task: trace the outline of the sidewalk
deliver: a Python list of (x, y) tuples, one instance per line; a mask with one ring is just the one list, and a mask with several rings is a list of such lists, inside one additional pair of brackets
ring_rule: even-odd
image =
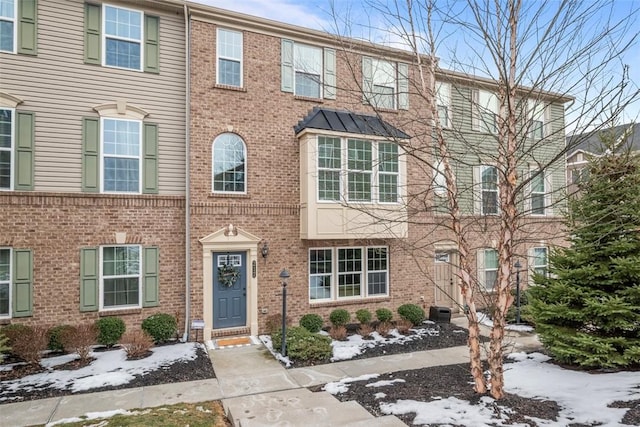
[[(375, 418), (355, 402), (341, 402), (329, 393), (321, 392), (312, 393), (306, 387), (337, 381), (344, 378), (468, 362), (468, 348), (464, 346), (340, 362), (310, 367), (287, 369), (277, 362), (262, 344), (230, 348), (209, 351), (216, 375), (214, 379), (92, 393), (0, 405), (0, 427), (15, 427), (37, 425), (82, 415), (88, 412), (101, 412), (119, 409), (128, 410), (182, 402), (193, 403), (212, 400), (221, 400), (234, 426), (325, 426), (336, 425), (356, 427), (361, 426), (405, 426), (400, 420), (393, 416)], [(511, 351), (522, 351), (540, 348), (536, 336), (509, 331), (504, 342), (511, 346)], [(452, 319), (452, 323), (466, 328), (466, 317)], [(482, 335), (488, 334), (488, 328), (482, 327)]]

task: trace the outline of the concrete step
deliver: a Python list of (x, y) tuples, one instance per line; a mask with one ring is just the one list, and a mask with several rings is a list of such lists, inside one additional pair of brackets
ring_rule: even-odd
[(266, 416), (240, 419), (236, 427), (265, 427), (269, 426), (286, 427), (297, 427), (301, 426), (308, 427), (349, 426), (356, 424), (366, 425), (370, 426), (376, 419), (355, 401), (349, 401), (347, 402), (338, 402), (333, 406), (318, 406), (284, 412), (281, 416), (275, 419), (270, 419)]

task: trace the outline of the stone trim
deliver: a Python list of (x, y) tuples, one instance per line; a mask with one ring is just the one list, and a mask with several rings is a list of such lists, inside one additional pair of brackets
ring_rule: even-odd
[(86, 206), (105, 207), (164, 208), (185, 208), (185, 196), (133, 195), (95, 194), (44, 193), (24, 192), (2, 192), (0, 195), (0, 206)]
[(392, 301), (390, 296), (384, 296), (382, 297), (373, 297), (344, 300), (328, 301), (315, 303), (313, 302), (309, 302), (309, 307), (312, 308), (331, 307), (335, 307), (353, 305), (359, 305), (373, 303), (388, 302)]
[(276, 204), (254, 203), (243, 204), (231, 203), (217, 203), (213, 204), (207, 203), (197, 203), (191, 205), (191, 215), (250, 215), (273, 216), (300, 216), (300, 205), (284, 205)]

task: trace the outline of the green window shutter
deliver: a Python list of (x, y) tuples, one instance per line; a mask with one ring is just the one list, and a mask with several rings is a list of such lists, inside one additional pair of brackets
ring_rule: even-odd
[(373, 77), (372, 58), (368, 57), (362, 57), (362, 74), (363, 80), (362, 84), (363, 98), (363, 104), (370, 104), (370, 99), (373, 95)]
[(334, 49), (330, 49), (326, 48), (324, 51), (324, 99), (336, 99), (336, 52)]
[(159, 247), (145, 247), (143, 250), (143, 270), (144, 274), (143, 279), (143, 307), (151, 307), (158, 306), (159, 302)]
[(477, 280), (482, 290), (486, 288), (485, 277), (485, 249), (477, 249)]
[(156, 124), (144, 123), (143, 128), (144, 154), (143, 175), (143, 193), (148, 194), (158, 194), (158, 125)]
[(398, 109), (409, 110), (409, 69), (407, 64), (403, 63), (398, 63)]
[(101, 6), (86, 3), (85, 6), (85, 25), (84, 56), (84, 62), (87, 63), (100, 65), (102, 61), (101, 52), (101, 47), (102, 43), (101, 36)]
[(154, 16), (145, 16), (144, 18), (145, 26), (145, 40), (144, 53), (145, 57), (144, 66), (144, 72), (159, 73), (159, 18)]
[(83, 118), (83, 144), (82, 167), (82, 191), (87, 192), (99, 192), (100, 167), (99, 162), (100, 140), (100, 122), (98, 118)]
[(15, 190), (24, 191), (34, 190), (34, 121), (35, 117), (34, 113), (19, 111), (16, 114), (16, 133), (15, 156), (16, 173), (15, 184)]
[(98, 275), (99, 249), (94, 247), (81, 249), (80, 256), (80, 312), (97, 311), (99, 303), (99, 290)]
[(13, 306), (12, 317), (27, 317), (32, 315), (33, 307), (32, 301), (33, 289), (33, 258), (32, 251), (27, 249), (16, 249), (14, 252), (14, 274), (12, 286)]
[(293, 50), (294, 44), (292, 40), (282, 39), (281, 44), (281, 90), (284, 92), (294, 93), (294, 79), (293, 56)]
[(37, 54), (37, 0), (20, 0), (18, 4), (18, 53), (22, 54), (35, 55)]

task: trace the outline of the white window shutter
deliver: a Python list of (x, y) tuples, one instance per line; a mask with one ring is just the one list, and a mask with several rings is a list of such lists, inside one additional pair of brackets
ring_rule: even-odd
[(551, 216), (549, 215), (553, 215), (553, 206), (552, 208), (553, 203), (552, 196), (553, 190), (552, 179), (553, 175), (551, 170), (548, 169), (544, 171), (545, 193), (545, 214)]
[(473, 89), (472, 92), (471, 113), (472, 130), (480, 130), (478, 105), (479, 105), (479, 92), (477, 89)]
[(472, 189), (473, 209), (473, 213), (478, 215), (482, 213), (482, 193), (481, 166), (473, 166), (473, 180)]
[(398, 109), (409, 110), (409, 68), (407, 64), (403, 63), (398, 63), (397, 73), (398, 101)]
[(363, 56), (362, 59), (362, 69), (363, 81), (362, 85), (363, 95), (363, 104), (370, 104), (369, 100), (373, 94), (373, 77), (372, 58)]
[(484, 260), (485, 250), (483, 249), (477, 249), (477, 277), (478, 283), (482, 289), (486, 289), (485, 276), (485, 258)]
[(289, 92), (293, 93), (294, 89), (294, 79), (293, 56), (293, 50), (294, 44), (292, 40), (282, 39), (281, 44), (281, 90), (284, 92)]
[(324, 48), (324, 99), (336, 99), (336, 51), (333, 49)]

